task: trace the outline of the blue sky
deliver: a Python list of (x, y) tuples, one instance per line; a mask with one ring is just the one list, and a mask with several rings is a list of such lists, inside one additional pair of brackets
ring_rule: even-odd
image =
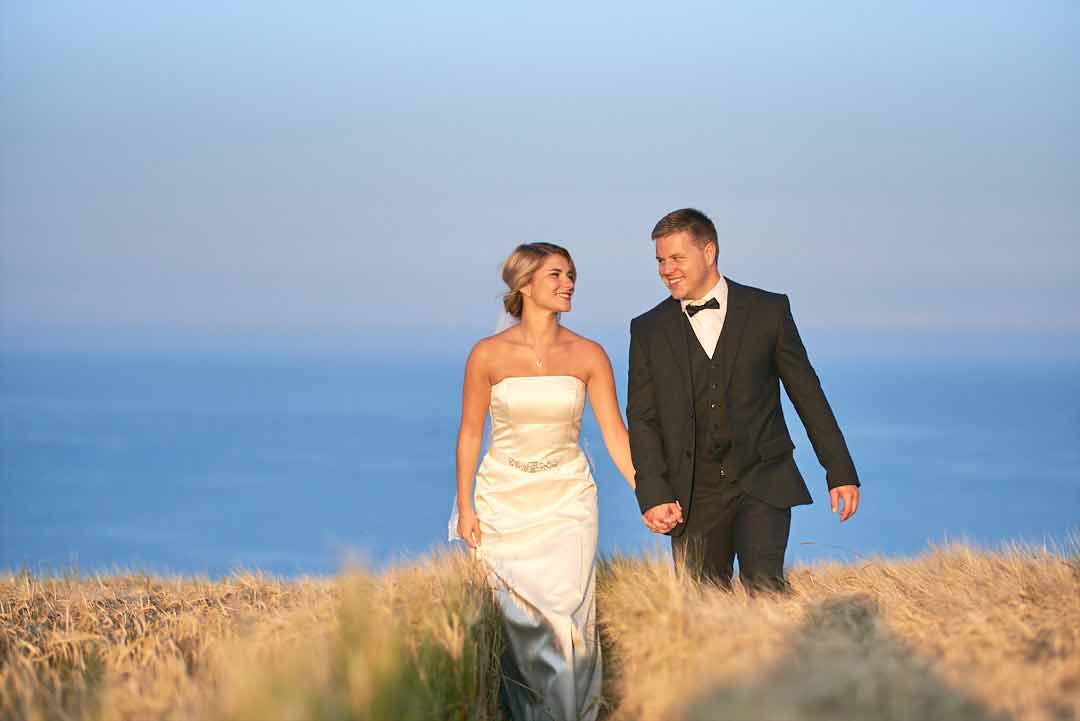
[(0, 333), (6, 343), (49, 333), (84, 340), (125, 333), (350, 333), (376, 347), (384, 331), (494, 323), (498, 263), (518, 241), (547, 240), (569, 246), (580, 268), (579, 292), (568, 325), (617, 328), (662, 297), (648, 234), (655, 220), (672, 208), (695, 205), (713, 216), (721, 235), (721, 271), (740, 281), (791, 294), (799, 323), (815, 332), (905, 333), (947, 338), (956, 333), (1033, 333), (1075, 339), (1080, 333), (1080, 6), (1074, 2), (578, 4), (426, 3), (67, 3), (4, 3), (0, 17)]

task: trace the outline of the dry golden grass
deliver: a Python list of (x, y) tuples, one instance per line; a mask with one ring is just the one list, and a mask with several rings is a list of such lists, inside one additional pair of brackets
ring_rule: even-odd
[[(726, 593), (675, 575), (667, 558), (615, 558), (602, 564), (597, 598), (605, 653), (607, 715), (613, 719), (1080, 719), (1080, 558), (1076, 553), (1014, 548), (992, 553), (953, 545), (912, 560), (877, 560), (791, 569), (792, 593), (779, 597)], [(354, 570), (332, 579), (283, 580), (256, 574), (237, 575), (218, 581), (130, 576), (39, 578), (25, 575), (0, 576), (0, 718), (23, 719), (495, 719), (500, 636), (496, 611), (479, 570), (464, 554), (448, 553), (376, 576)]]
[(376, 577), (353, 570), (336, 578), (286, 581), (260, 575), (238, 575), (219, 581), (125, 577), (39, 579), (25, 575), (0, 577), (0, 719), (281, 719), (496, 718), (497, 659), (501, 641), (497, 612), (480, 570), (465, 555), (453, 553)]
[(1080, 560), (1075, 551), (1067, 554), (1016, 547), (992, 554), (954, 545), (913, 560), (872, 559), (852, 565), (835, 564), (792, 569), (790, 595), (749, 597), (742, 591), (727, 593), (677, 578), (664, 562), (612, 561), (603, 577), (600, 609), (609, 641), (619, 657), (615, 719), (752, 719), (1080, 719)]

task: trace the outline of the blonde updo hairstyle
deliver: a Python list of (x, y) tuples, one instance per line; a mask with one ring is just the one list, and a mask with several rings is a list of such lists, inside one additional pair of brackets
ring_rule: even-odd
[(523, 308), (523, 296), (521, 289), (531, 282), (535, 273), (550, 255), (561, 255), (569, 262), (571, 271), (576, 277), (576, 268), (568, 250), (558, 245), (542, 242), (518, 245), (502, 266), (502, 278), (509, 290), (503, 295), (503, 302), (506, 312), (516, 319), (521, 319)]

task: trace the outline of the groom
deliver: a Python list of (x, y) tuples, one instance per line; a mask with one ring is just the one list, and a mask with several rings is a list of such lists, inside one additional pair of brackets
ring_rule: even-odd
[(652, 232), (660, 276), (672, 296), (631, 322), (627, 416), (636, 481), (636, 493), (645, 524), (656, 533), (671, 533), (673, 551), (695, 573), (730, 588), (735, 558), (739, 561), (740, 579), (749, 590), (785, 588), (783, 571), (792, 507), (813, 502), (793, 458), (793, 448), (780, 403), (780, 381), (802, 421), (826, 475), (832, 510), (847, 521), (859, 506), (859, 481), (844, 439), (800, 339), (786, 296), (734, 283), (717, 272), (717, 233), (711, 220), (700, 211), (688, 208), (671, 212), (658, 222)]

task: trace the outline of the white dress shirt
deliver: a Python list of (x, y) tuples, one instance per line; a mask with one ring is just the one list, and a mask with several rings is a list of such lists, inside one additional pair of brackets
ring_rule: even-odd
[(712, 298), (716, 299), (719, 305), (719, 310), (707, 309), (699, 311), (692, 317), (688, 317), (691, 326), (699, 342), (708, 356), (712, 359), (726, 317), (728, 294), (728, 288), (725, 278), (721, 275), (719, 282), (704, 296), (699, 299), (681, 301), (681, 306), (684, 314), (688, 305), (700, 305)]

